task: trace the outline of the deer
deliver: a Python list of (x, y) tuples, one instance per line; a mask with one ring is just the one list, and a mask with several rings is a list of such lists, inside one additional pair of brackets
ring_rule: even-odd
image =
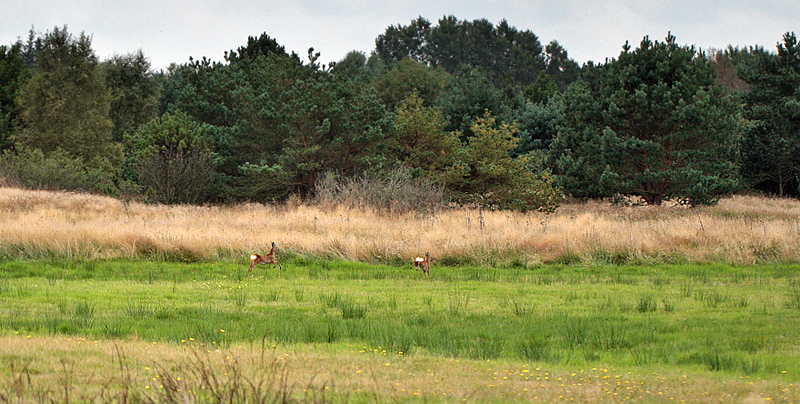
[(272, 242), (271, 249), (269, 253), (265, 255), (253, 254), (250, 256), (251, 264), (248, 270), (248, 274), (250, 274), (252, 270), (256, 265), (261, 264), (273, 264), (273, 269), (277, 265), (282, 271), (282, 266), (275, 258), (275, 244), (276, 243)]
[(420, 256), (416, 257), (412, 260), (412, 264), (411, 269), (415, 267), (422, 270), (426, 276), (430, 276), (430, 261), (431, 261), (429, 252), (426, 252), (424, 257)]

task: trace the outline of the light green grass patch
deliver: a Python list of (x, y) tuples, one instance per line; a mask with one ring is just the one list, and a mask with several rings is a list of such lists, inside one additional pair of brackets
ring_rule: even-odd
[(520, 269), (434, 267), (429, 278), (404, 266), (371, 265), (332, 261), (298, 261), (285, 262), (283, 271), (260, 266), (248, 277), (246, 263), (184, 264), (139, 261), (91, 262), (0, 262), (0, 333), (7, 335), (32, 335), (96, 340), (147, 341), (179, 345), (191, 340), (216, 349), (258, 344), (374, 347), (409, 358), (434, 356), (456, 360), (525, 362), (565, 369), (607, 366), (629, 369), (660, 369), (675, 373), (723, 374), (730, 378), (755, 377), (770, 380), (797, 380), (800, 376), (800, 310), (796, 301), (799, 267), (747, 267), (674, 265), (574, 267), (559, 265)]

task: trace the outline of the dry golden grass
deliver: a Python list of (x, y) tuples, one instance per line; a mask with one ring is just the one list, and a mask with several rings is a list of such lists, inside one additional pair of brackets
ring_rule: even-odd
[(297, 203), (281, 206), (246, 204), (231, 206), (155, 206), (84, 194), (23, 190), (0, 186), (0, 252), (21, 258), (48, 255), (89, 258), (130, 258), (166, 253), (209, 259), (249, 256), (252, 252), (266, 252), (274, 240), (281, 251), (304, 255), (340, 257), (345, 260), (399, 262), (430, 250), (433, 259), (499, 264), (511, 261), (528, 264), (556, 261), (611, 262), (723, 262), (744, 264), (800, 261), (800, 201), (741, 196), (724, 199), (716, 206), (693, 209), (679, 206), (645, 207), (625, 207), (596, 202), (564, 204), (555, 214), (495, 212), (462, 209), (445, 211), (434, 216), (422, 217), (412, 214), (389, 216), (374, 212), (337, 208), (329, 209)]
[(341, 344), (334, 346), (301, 345), (265, 346), (237, 345), (223, 351), (187, 341), (179, 345), (133, 341), (94, 341), (76, 337), (17, 336), (0, 336), (0, 397), (9, 402), (151, 402), (196, 402), (198, 396), (218, 394), (221, 401), (261, 402), (256, 398), (278, 393), (276, 402), (282, 402), (280, 393), (286, 392), (298, 402), (338, 402), (325, 397), (341, 397), (346, 402), (526, 402), (588, 402), (599, 403), (644, 402), (750, 403), (793, 402), (800, 392), (800, 385), (787, 381), (702, 373), (663, 371), (641, 368), (621, 369), (599, 366), (552, 367), (518, 361), (488, 361), (456, 359), (424, 354), (408, 356), (398, 352), (387, 352), (379, 347), (364, 347)]

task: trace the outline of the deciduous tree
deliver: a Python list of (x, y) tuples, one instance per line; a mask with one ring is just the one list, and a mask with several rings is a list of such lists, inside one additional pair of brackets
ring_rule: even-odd
[(121, 142), (126, 134), (132, 133), (142, 125), (157, 117), (160, 91), (160, 84), (159, 80), (152, 70), (150, 63), (141, 50), (123, 55), (115, 55), (101, 64), (106, 86), (111, 94), (110, 117), (113, 123), (112, 134), (114, 141)]
[(69, 34), (66, 27), (56, 29), (44, 35), (42, 51), (38, 53), (33, 77), (22, 87), (19, 98), (24, 126), (16, 138), (21, 146), (40, 149), (47, 154), (59, 148), (73, 156), (80, 157), (89, 164), (101, 158), (118, 164), (121, 158), (121, 149), (113, 143), (111, 135), (112, 123), (108, 116), (111, 98), (98, 67), (98, 59), (91, 47), (91, 38), (83, 33), (77, 38)]
[(391, 65), (387, 71), (374, 79), (373, 84), (387, 109), (394, 110), (404, 100), (414, 92), (429, 105), (433, 104), (444, 91), (451, 76), (441, 68), (433, 68), (405, 57), (397, 63)]
[(406, 58), (432, 66), (442, 68), (453, 75), (465, 66), (480, 68), (495, 86), (505, 86), (509, 84), (526, 86), (536, 79), (539, 72), (545, 69), (545, 57), (542, 46), (537, 36), (529, 30), (519, 31), (503, 20), (495, 26), (485, 18), (472, 21), (460, 20), (453, 16), (447, 16), (440, 19), (437, 25), (432, 26), (430, 22), (421, 17), (414, 20), (407, 26), (391, 26), (376, 39), (376, 53), (385, 61), (399, 61)]

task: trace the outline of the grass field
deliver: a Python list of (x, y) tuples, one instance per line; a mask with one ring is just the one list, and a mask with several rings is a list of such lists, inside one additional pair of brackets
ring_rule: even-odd
[[(552, 215), (455, 210), (428, 217), (405, 216), (387, 217), (378, 213), (305, 206), (157, 207), (76, 194), (37, 192), (0, 188), (0, 402), (663, 402), (800, 403), (800, 203), (749, 197), (726, 199), (717, 207), (618, 207), (596, 203), (565, 205)], [(247, 274), (249, 253), (265, 251), (276, 240), (283, 271), (262, 265)], [(435, 259), (430, 278), (410, 269), (408, 258), (428, 250)]]
[[(62, 399), (68, 394), (90, 400), (123, 392), (128, 400), (170, 401), (169, 394), (191, 397), (191, 401), (217, 401), (219, 395), (253, 398), (290, 391), (298, 401), (382, 402), (387, 401), (481, 402), (538, 401), (618, 402), (623, 401), (668, 402), (796, 402), (800, 394), (800, 267), (787, 265), (738, 267), (723, 265), (621, 266), (585, 267), (550, 265), (526, 269), (494, 269), (481, 267), (435, 268), (430, 280), (405, 267), (296, 259), (284, 264), (284, 272), (261, 266), (246, 277), (246, 266), (233, 263), (191, 264), (115, 261), (107, 262), (11, 261), (0, 264), (0, 331), (2, 335), (0, 384), (7, 385), (6, 397), (35, 397), (35, 393)], [(258, 379), (262, 386), (247, 388)]]

